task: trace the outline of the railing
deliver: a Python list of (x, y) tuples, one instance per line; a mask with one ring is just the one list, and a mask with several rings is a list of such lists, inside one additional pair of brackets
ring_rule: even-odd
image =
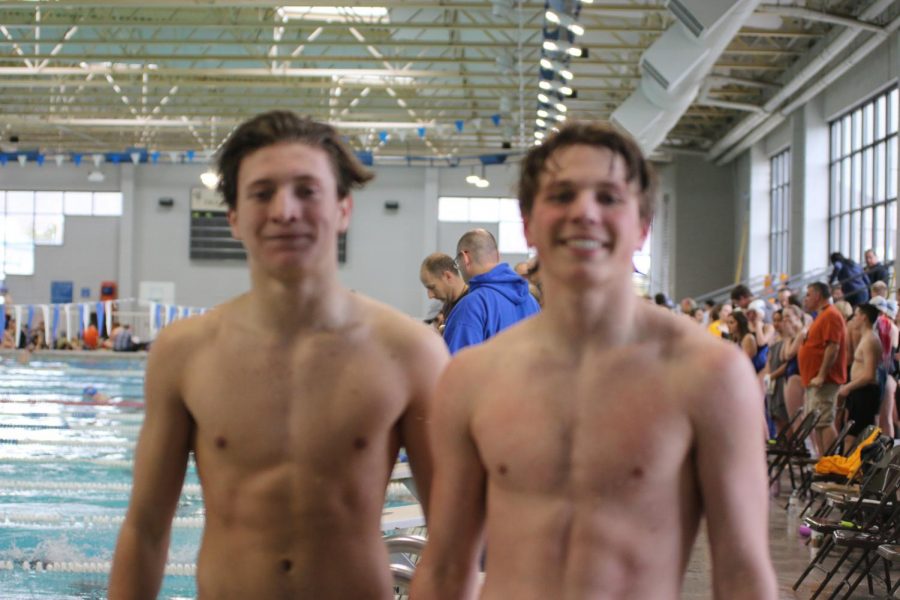
[[(769, 275), (768, 274), (740, 282), (749, 288), (754, 297), (766, 299), (775, 297), (779, 288), (785, 285), (796, 292), (813, 282), (820, 281), (828, 281), (832, 268), (825, 267), (786, 277), (782, 274)], [(739, 284), (732, 284), (694, 297), (698, 304), (710, 299), (717, 302), (729, 300), (731, 291)], [(881, 263), (893, 274), (893, 260)], [(834, 285), (839, 285), (857, 277), (852, 277), (838, 282)]]
[(128, 326), (134, 339), (143, 342), (152, 341), (161, 329), (174, 321), (205, 312), (206, 308), (193, 307), (132, 299), (113, 300), (58, 304), (16, 304), (0, 305), (0, 330), (5, 331), (8, 319), (16, 319), (14, 338), (17, 345), (23, 330), (27, 337), (41, 330), (48, 347), (53, 348), (57, 339), (83, 339), (84, 332), (92, 322), (96, 324), (100, 337), (109, 337), (115, 323)]

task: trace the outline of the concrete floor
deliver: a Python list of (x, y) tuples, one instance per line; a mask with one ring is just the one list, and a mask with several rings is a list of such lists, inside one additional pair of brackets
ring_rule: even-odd
[[(812, 548), (805, 544), (806, 539), (797, 535), (799, 523), (796, 517), (788, 514), (784, 507), (787, 501), (784, 495), (770, 502), (769, 532), (771, 554), (778, 580), (780, 600), (808, 600), (823, 578), (824, 572), (816, 570), (809, 574), (797, 591), (792, 590), (793, 584), (809, 563)], [(683, 600), (711, 600), (711, 559), (705, 531), (701, 529), (686, 575), (682, 596)], [(874, 598), (868, 594), (865, 579), (850, 597), (854, 600)], [(823, 600), (827, 599), (846, 569), (837, 574), (818, 598)], [(884, 586), (879, 584), (876, 576), (875, 598), (888, 598)], [(826, 561), (826, 566), (831, 566), (841, 552), (831, 551), (832, 559)], [(900, 567), (892, 572), (892, 583), (900, 574)], [(878, 574), (884, 570), (879, 567)]]

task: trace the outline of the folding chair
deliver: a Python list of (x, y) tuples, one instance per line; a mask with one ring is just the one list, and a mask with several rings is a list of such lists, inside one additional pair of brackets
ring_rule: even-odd
[[(837, 542), (833, 535), (835, 531), (851, 531), (876, 534), (884, 528), (888, 509), (894, 510), (896, 490), (900, 482), (900, 468), (900, 447), (893, 449), (871, 470), (865, 481), (860, 487), (858, 495), (829, 499), (829, 508), (843, 509), (840, 519), (829, 519), (822, 517), (806, 517), (802, 521), (814, 531), (827, 536), (819, 550), (792, 586), (794, 590), (798, 589), (801, 583), (815, 567), (824, 570), (822, 564)], [(811, 598), (815, 598), (825, 587), (836, 571), (836, 567), (828, 571), (826, 577)], [(847, 559), (848, 551), (839, 562), (837, 566)]]
[(796, 488), (796, 484), (792, 461), (799, 459), (809, 459), (810, 455), (804, 442), (818, 423), (820, 413), (817, 409), (805, 415), (796, 430), (790, 431), (786, 427), (787, 432), (781, 444), (771, 444), (767, 449), (769, 485), (773, 485), (780, 477), (783, 471), (788, 467), (792, 490)]

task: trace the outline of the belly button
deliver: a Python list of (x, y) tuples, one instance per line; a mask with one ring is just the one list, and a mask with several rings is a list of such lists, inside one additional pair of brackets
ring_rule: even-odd
[(506, 465), (502, 464), (498, 466), (498, 473), (501, 475), (506, 475), (508, 470)]
[(359, 450), (363, 450), (367, 447), (367, 443), (366, 439), (361, 437), (354, 438), (353, 444), (355, 449)]
[(285, 559), (281, 561), (281, 565), (282, 571), (286, 573), (291, 571), (293, 565), (291, 560), (287, 559)]
[(215, 438), (215, 444), (217, 448), (222, 449), (226, 448), (227, 446), (227, 442), (225, 438), (221, 436), (219, 436)]

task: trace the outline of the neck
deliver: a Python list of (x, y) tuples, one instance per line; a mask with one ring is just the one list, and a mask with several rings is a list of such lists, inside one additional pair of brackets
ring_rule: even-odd
[(634, 316), (637, 311), (639, 299), (633, 291), (630, 279), (621, 283), (605, 285), (601, 288), (586, 290), (574, 290), (548, 278), (543, 283), (545, 303), (542, 309), (542, 318), (559, 338), (566, 340), (566, 344), (587, 344), (607, 346), (623, 343), (634, 336)]
[(249, 319), (265, 330), (288, 334), (304, 329), (315, 328), (328, 328), (340, 326), (350, 295), (338, 282), (335, 274), (324, 277), (305, 277), (292, 280), (280, 280), (257, 273), (251, 276), (252, 288), (248, 296)]
[(460, 297), (466, 293), (468, 289), (468, 285), (465, 283), (455, 290), (453, 292), (449, 300), (450, 303), (454, 303), (459, 300)]

